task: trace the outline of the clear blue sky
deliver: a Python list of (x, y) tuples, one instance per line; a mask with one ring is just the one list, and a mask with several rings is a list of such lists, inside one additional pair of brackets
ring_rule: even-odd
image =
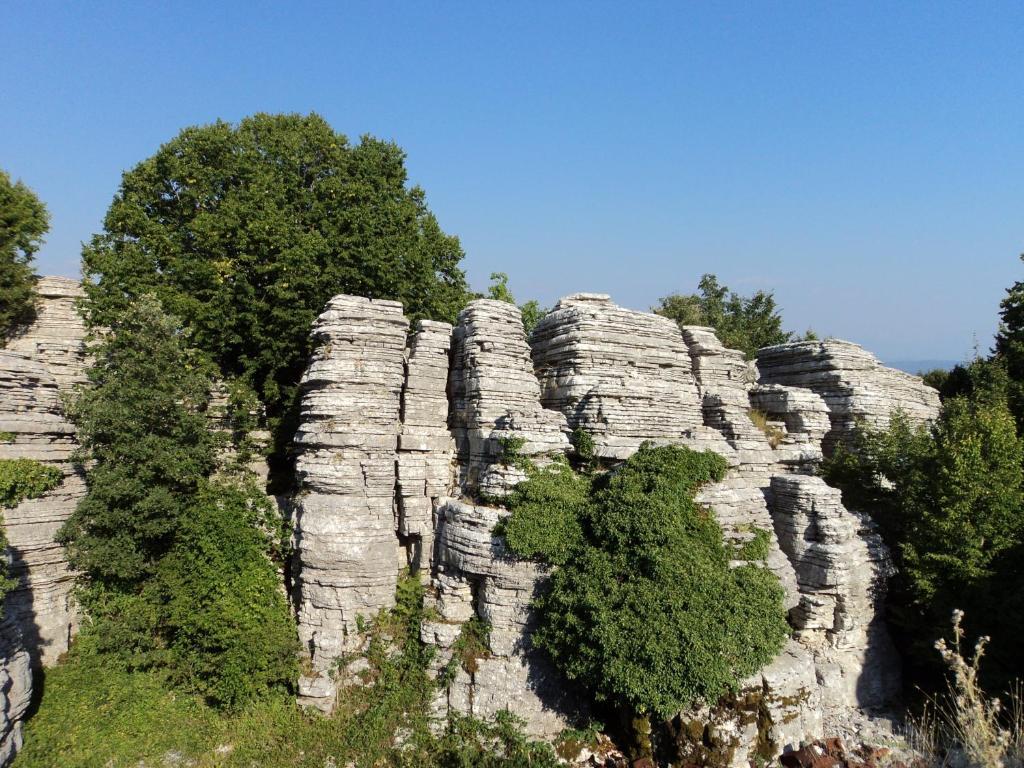
[(121, 174), (187, 125), (267, 111), (318, 112), (351, 138), (367, 132), (396, 141), (407, 150), (411, 180), (423, 186), (442, 226), (462, 239), (471, 284), (482, 289), (491, 270), (508, 271), (515, 295), (547, 302), (580, 289), (609, 292), (621, 304), (644, 309), (669, 292), (691, 290), (707, 270), (743, 294), (762, 287), (775, 291), (788, 327), (854, 339), (888, 359), (961, 358), (990, 344), (1002, 291), (1024, 273), (1018, 258), (1024, 247), (1024, 3), (723, 3), (257, 2), (81, 3), (7, 0), (3, 6), (0, 57), (0, 165), (35, 189), (52, 211), (52, 232), (38, 260), (40, 272), (76, 275), (80, 243), (98, 229)]

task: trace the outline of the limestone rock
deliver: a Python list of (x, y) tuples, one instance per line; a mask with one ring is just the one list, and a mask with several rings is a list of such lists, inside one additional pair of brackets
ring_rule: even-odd
[(332, 298), (312, 329), (318, 347), (302, 380), (301, 422), (295, 438), (300, 491), (295, 500), (296, 597), (300, 640), (312, 655), (313, 674), (300, 679), (301, 700), (325, 710), (333, 709), (335, 686), (332, 676), (337, 660), (358, 645), (357, 617), (369, 618), (393, 604), (399, 566), (399, 546), (396, 534), (395, 496), (397, 451), (407, 323), (399, 303), (342, 295)]
[(12, 442), (0, 441), (0, 459), (27, 458), (58, 467), (65, 477), (61, 485), (41, 497), (24, 501), (13, 509), (5, 509), (3, 514), (12, 560), (12, 574), (20, 583), (7, 597), (5, 615), (19, 627), (34, 664), (52, 665), (68, 648), (70, 639), (77, 626), (77, 614), (71, 598), (73, 575), (68, 566), (63, 548), (54, 538), (85, 492), (84, 480), (70, 462), (76, 448), (74, 427), (62, 417), (57, 382), (40, 362), (5, 350), (0, 352), (0, 432), (14, 435)]
[(438, 559), (435, 569), (433, 606), (439, 619), (424, 624), (422, 638), (438, 648), (435, 671), (447, 665), (463, 624), (475, 614), (490, 625), (488, 649), (468, 666), (459, 664), (454, 680), (435, 702), (435, 714), (440, 717), (449, 709), (487, 719), (505, 709), (525, 719), (527, 732), (537, 738), (552, 738), (567, 726), (566, 714), (578, 709), (579, 703), (569, 699), (562, 683), (543, 656), (531, 650), (529, 636), (533, 621), (529, 603), (543, 586), (545, 570), (534, 563), (519, 561), (506, 552), (502, 538), (493, 536), (493, 528), (508, 511), (450, 500), (439, 506)]
[(520, 471), (503, 462), (503, 440), (512, 438), (522, 441), (521, 453), (532, 458), (566, 452), (569, 448), (568, 430), (564, 419), (559, 413), (545, 409), (540, 403), (540, 387), (534, 372), (520, 311), (514, 304), (482, 298), (472, 302), (460, 314), (453, 335), (449, 391), (451, 400), (449, 425), (458, 450), (461, 488), (467, 493), (500, 496), (526, 476)]
[(402, 394), (401, 431), (398, 444), (397, 489), (398, 511), (398, 533), (406, 542), (410, 565), (415, 568), (428, 567), (433, 550), (435, 509), (439, 501), (450, 494), (453, 483), (453, 463), (455, 444), (447, 428), (448, 410), (447, 385), (452, 327), (449, 323), (420, 320), (406, 355), (405, 378)]
[(886, 583), (893, 570), (889, 554), (869, 517), (847, 510), (841, 503), (841, 494), (818, 477), (792, 475), (772, 477), (773, 515), (781, 546), (795, 566), (801, 595), (800, 605), (790, 615), (800, 641), (813, 651), (824, 706), (833, 712), (855, 708), (876, 709), (892, 702), (900, 688), (899, 663), (883, 620)]
[(698, 438), (704, 423), (688, 350), (677, 325), (666, 317), (619, 308), (605, 294), (576, 294), (560, 299), (552, 310), (538, 323), (531, 336), (534, 363), (541, 385), (543, 405), (566, 415), (570, 429), (583, 428), (592, 436), (598, 456), (609, 458), (627, 458), (646, 440), (672, 442)]
[(857, 344), (836, 339), (821, 341), (804, 341), (763, 348), (756, 355), (761, 384), (779, 384), (810, 389), (822, 397), (829, 409), (831, 428), (825, 439), (824, 450), (829, 455), (839, 441), (848, 441), (859, 420), (874, 429), (886, 426), (894, 409), (901, 409), (911, 420), (921, 422), (934, 419), (938, 415), (939, 399), (937, 391), (923, 383), (920, 378), (882, 365), (875, 356)]
[(43, 362), (47, 369), (56, 380), (61, 391), (71, 391), (73, 387), (86, 381), (85, 371), (88, 366), (88, 357), (85, 342), (86, 331), (84, 322), (77, 309), (76, 302), (85, 296), (80, 281), (64, 277), (46, 276), (39, 279), (36, 285), (36, 291), (38, 296), (36, 321), (19, 335), (9, 341), (6, 347), (8, 351), (18, 352)]

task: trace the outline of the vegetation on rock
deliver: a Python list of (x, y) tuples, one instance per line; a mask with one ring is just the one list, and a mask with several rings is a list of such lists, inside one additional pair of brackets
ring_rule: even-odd
[(693, 500), (701, 485), (723, 478), (727, 463), (717, 454), (678, 447), (644, 446), (619, 468), (590, 480), (576, 477), (564, 466), (539, 471), (517, 487), (507, 502), (513, 511), (504, 528), (509, 547), (518, 555), (555, 564), (548, 590), (535, 602), (540, 621), (532, 642), (549, 654), (559, 669), (598, 700), (609, 702), (642, 718), (668, 718), (699, 701), (715, 701), (776, 655), (788, 634), (781, 586), (772, 573), (754, 564), (729, 567), (733, 553), (712, 514)]
[(34, 255), (41, 245), (43, 236), (49, 228), (49, 216), (45, 206), (33, 192), (22, 181), (13, 182), (7, 173), (0, 169), (0, 347), (14, 330), (31, 322), (35, 314), (35, 276), (32, 266)]
[[(488, 288), (486, 298), (514, 304), (518, 304), (508, 286), (509, 277), (506, 273), (496, 272), (490, 275), (491, 284)], [(538, 301), (530, 300), (518, 306), (521, 312), (525, 332), (528, 336), (541, 319), (548, 313), (547, 309), (541, 307)]]
[[(30, 459), (21, 458), (17, 459), (0, 459), (0, 509), (17, 507), (22, 501), (41, 496), (59, 485), (63, 477), (60, 469)], [(4, 527), (2, 515), (0, 518), (0, 617), (3, 617), (3, 602), (5, 597), (18, 583), (10, 576), (9, 563), (6, 555), (9, 544)], [(4, 437), (0, 433), (0, 441)]]

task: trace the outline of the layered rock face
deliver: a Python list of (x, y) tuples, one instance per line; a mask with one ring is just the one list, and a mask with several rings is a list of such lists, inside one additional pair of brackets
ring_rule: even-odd
[(447, 385), (452, 326), (443, 322), (419, 321), (408, 351), (402, 395), (401, 428), (398, 446), (397, 487), (398, 509), (398, 534), (407, 544), (409, 565), (415, 569), (428, 568), (433, 551), (436, 506), (451, 493), (455, 444), (447, 428), (448, 410)]
[[(666, 318), (616, 307), (606, 295), (578, 294), (563, 299), (537, 326), (528, 345), (517, 307), (488, 299), (471, 302), (454, 326), (422, 322), (405, 349), (406, 324), (398, 304), (346, 297), (334, 298), (314, 329), (320, 346), (303, 383), (303, 424), (296, 439), (303, 490), (296, 499), (297, 587), (300, 633), (312, 653), (315, 673), (301, 682), (304, 700), (329, 710), (336, 689), (331, 671), (340, 655), (359, 648), (355, 622), (391, 605), (399, 566), (431, 569), (422, 639), (437, 648), (435, 671), (448, 682), (433, 704), (438, 718), (452, 710), (486, 717), (506, 708), (523, 717), (532, 736), (553, 737), (580, 706), (530, 646), (531, 600), (544, 585), (544, 569), (510, 558), (494, 528), (506, 511), (488, 503), (523, 480), (522, 455), (539, 464), (568, 451), (571, 429), (586, 429), (605, 462), (626, 459), (645, 441), (714, 450), (731, 466), (725, 480), (701, 490), (699, 499), (713, 510), (727, 537), (739, 544), (761, 529), (770, 536), (767, 563), (786, 588), (795, 637), (776, 661), (747, 681), (735, 699), (686, 716), (698, 750), (713, 744), (728, 764), (739, 766), (823, 735), (822, 715), (885, 704), (899, 680), (887, 661), (881, 607), (888, 560), (867, 519), (842, 509), (836, 492), (811, 475), (846, 412), (882, 414), (916, 397), (928, 408), (929, 395), (876, 363), (854, 383), (832, 356), (826, 376), (804, 374), (782, 381), (779, 367), (760, 378), (741, 353), (723, 347), (710, 328), (679, 328)], [(467, 636), (476, 618), (490, 625), (489, 640), (466, 656)]]
[(27, 500), (12, 509), (3, 509), (3, 522), (10, 547), (11, 573), (18, 585), (7, 596), (0, 628), (0, 765), (5, 765), (21, 745), (21, 722), (31, 700), (33, 667), (52, 664), (67, 650), (78, 619), (71, 595), (73, 580), (62, 547), (55, 542), (55, 535), (85, 492), (84, 481), (69, 461), (75, 448), (74, 429), (62, 416), (57, 382), (41, 362), (5, 350), (0, 353), (0, 459), (29, 459), (59, 468), (64, 478), (59, 486), (39, 498)]
[(900, 690), (900, 664), (884, 623), (884, 598), (892, 567), (888, 552), (869, 517), (848, 510), (842, 505), (840, 492), (816, 476), (773, 476), (773, 515), (780, 544), (795, 566), (802, 599), (790, 616), (799, 640), (813, 651), (817, 678), (821, 684), (822, 704), (830, 721), (841, 721), (851, 708), (877, 708), (893, 700)]
[(36, 318), (31, 326), (18, 336), (10, 340), (6, 347), (8, 351), (18, 352), (43, 362), (62, 391), (69, 391), (77, 384), (86, 382), (85, 371), (88, 366), (87, 350), (84, 341), (86, 333), (85, 326), (75, 304), (85, 294), (79, 281), (64, 277), (48, 276), (39, 279), (35, 287), (38, 297)]
[(73, 426), (62, 416), (57, 382), (41, 363), (7, 351), (0, 351), (0, 432), (13, 434), (12, 442), (0, 441), (0, 459), (27, 458), (58, 467), (65, 477), (62, 484), (42, 497), (25, 501), (12, 510), (4, 510), (4, 523), (12, 553), (12, 572), (20, 584), (8, 597), (5, 607), (6, 618), (18, 625), (35, 664), (50, 665), (67, 649), (78, 619), (70, 596), (73, 580), (62, 547), (55, 540), (56, 534), (86, 491), (84, 481), (71, 464), (71, 456), (76, 447)]
[(396, 465), (405, 364), (406, 321), (399, 303), (343, 295), (332, 298), (312, 329), (318, 347), (302, 380), (301, 425), (294, 440), (298, 454), (296, 469), (301, 488), (294, 505), (296, 580), (294, 587), (300, 639), (311, 653), (313, 673), (300, 679), (301, 700), (327, 711), (333, 708), (336, 689), (334, 674), (338, 658), (358, 648), (357, 617), (368, 618), (393, 605), (400, 561), (395, 514)]
[(838, 442), (849, 440), (858, 422), (873, 428), (885, 427), (894, 409), (902, 410), (911, 420), (921, 422), (934, 419), (940, 410), (938, 392), (923, 383), (920, 378), (882, 365), (871, 353), (854, 343), (833, 339), (822, 341), (802, 341), (760, 349), (756, 359), (761, 383), (787, 385), (809, 389), (822, 396), (829, 409), (831, 428), (824, 441), (824, 450), (830, 454)]
[(597, 455), (611, 459), (627, 458), (646, 440), (669, 442), (701, 439), (703, 420), (687, 347), (675, 323), (665, 317), (626, 310), (614, 304), (607, 295), (580, 293), (559, 300), (551, 312), (538, 323), (531, 336), (534, 363), (541, 385), (543, 406), (566, 415), (570, 429), (584, 428), (593, 438)]
[(499, 301), (483, 299), (471, 302), (460, 314), (452, 339), (452, 361), (449, 383), (451, 401), (449, 425), (458, 449), (460, 486), (467, 493), (499, 496), (525, 477), (522, 471), (502, 461), (509, 440), (516, 441), (516, 452), (536, 458), (569, 450), (568, 427), (560, 414), (541, 407), (540, 388), (534, 372), (520, 311), (515, 305)]

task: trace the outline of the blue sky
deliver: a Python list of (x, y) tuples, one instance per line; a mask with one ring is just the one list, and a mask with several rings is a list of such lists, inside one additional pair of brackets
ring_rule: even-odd
[(1024, 272), (1024, 82), (1024, 3), (567, 3), (414, 2), (402, 3), (59, 3), (6, 1), (0, 55), (0, 166), (32, 186), (52, 210), (52, 230), (37, 262), (40, 272), (76, 275), (80, 243), (97, 230), (122, 174), (186, 126), (263, 111), (318, 112), (351, 138), (367, 133), (397, 141), (407, 152), (411, 180), (423, 186), (444, 229), (462, 238), (471, 284), (483, 288), (491, 271), (506, 271), (516, 296), (549, 302), (580, 289), (609, 292), (621, 304), (644, 309), (669, 292), (692, 290), (704, 271), (745, 294), (761, 287), (775, 291), (788, 327), (857, 340), (886, 359), (961, 358), (989, 346), (1004, 289)]

